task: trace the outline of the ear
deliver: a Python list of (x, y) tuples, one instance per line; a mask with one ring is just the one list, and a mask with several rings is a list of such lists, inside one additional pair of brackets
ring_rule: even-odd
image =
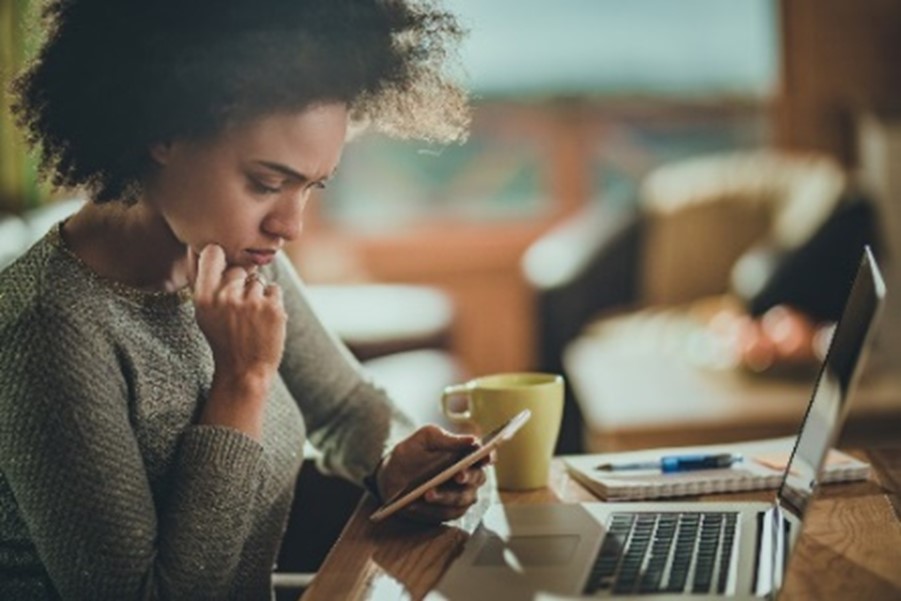
[(149, 149), (150, 156), (158, 165), (163, 166), (169, 162), (174, 144), (171, 140), (166, 140), (168, 141), (159, 142), (152, 144)]

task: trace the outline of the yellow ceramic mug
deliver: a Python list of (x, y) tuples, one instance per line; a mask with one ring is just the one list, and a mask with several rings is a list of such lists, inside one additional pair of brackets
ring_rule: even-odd
[[(531, 418), (516, 435), (497, 450), (496, 473), (498, 488), (506, 490), (525, 490), (547, 486), (551, 459), (558, 435), (563, 412), (564, 384), (562, 376), (554, 374), (526, 372), (489, 375), (445, 388), (442, 397), (442, 408), (445, 415), (454, 422), (478, 425), (482, 433), (490, 432), (524, 409), (531, 409)], [(450, 407), (450, 400), (461, 397), (466, 400), (465, 409), (457, 412)]]

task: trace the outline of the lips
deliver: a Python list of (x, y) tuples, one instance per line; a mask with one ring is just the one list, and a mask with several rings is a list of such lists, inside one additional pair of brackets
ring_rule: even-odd
[(277, 251), (264, 249), (248, 249), (246, 252), (253, 263), (260, 266), (269, 264), (275, 257)]

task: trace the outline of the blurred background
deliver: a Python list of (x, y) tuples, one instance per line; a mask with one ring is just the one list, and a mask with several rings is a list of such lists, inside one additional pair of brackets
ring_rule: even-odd
[[(898, 109), (901, 104), (901, 2), (890, 0), (446, 0), (470, 32), (460, 51), (460, 73), (473, 93), (473, 126), (465, 145), (437, 146), (364, 135), (347, 146), (338, 176), (308, 213), (303, 238), (289, 250), (325, 319), (391, 387), (416, 387), (415, 378), (428, 381), (425, 389), (402, 391), (422, 419), (434, 419), (435, 386), (472, 375), (523, 369), (563, 370), (576, 388), (602, 359), (581, 359), (571, 346), (585, 336), (609, 336), (597, 319), (652, 307), (682, 307), (699, 299), (728, 295), (738, 314), (757, 316), (792, 297), (790, 291), (760, 300), (785, 258), (804, 248), (822, 268), (822, 247), (835, 248), (834, 237), (810, 251), (808, 243), (861, 198), (869, 208), (864, 218), (840, 216), (838, 239), (849, 243), (852, 269), (860, 249), (850, 241), (880, 241), (880, 253), (890, 261), (899, 234), (901, 183), (892, 172), (901, 161)], [(72, 193), (51, 192), (35, 180), (33, 166), (3, 104), (0, 116), (0, 213), (22, 217)], [(27, 31), (36, 4), (27, 0), (1, 0), (0, 47), (4, 79), (30, 56), (35, 39)], [(568, 415), (577, 416), (595, 384), (582, 384), (582, 400), (567, 399)], [(814, 303), (804, 311), (819, 322), (835, 316)], [(708, 341), (706, 355), (711, 366), (723, 349)], [(675, 352), (679, 356), (690, 334), (676, 334)], [(848, 281), (846, 273), (833, 294), (842, 297)], [(615, 335), (634, 342), (636, 329)], [(578, 425), (563, 440), (580, 440)]]
[(704, 153), (769, 146), (774, 136), (773, 117), (780, 77), (779, 6), (771, 0), (678, 0), (565, 0), (561, 2), (453, 0), (446, 5), (459, 15), (470, 32), (461, 49), (460, 60), (474, 100), (471, 137), (464, 145), (436, 147), (369, 137), (348, 146), (339, 176), (324, 198), (298, 256), (309, 277), (330, 279), (363, 274), (374, 279), (435, 284), (452, 294), (455, 307), (454, 343), (466, 367), (476, 374), (533, 367), (538, 359), (532, 292), (520, 269), (527, 248), (552, 226), (591, 203), (626, 209), (636, 203), (636, 191), (645, 174), (663, 162)]
[[(859, 169), (855, 120), (869, 111), (881, 111), (898, 103), (901, 81), (895, 70), (901, 47), (893, 41), (901, 28), (901, 6), (890, 0), (856, 2), (795, 0), (562, 0), (558, 2), (453, 0), (447, 3), (470, 30), (459, 57), (473, 96), (474, 118), (470, 139), (465, 144), (439, 147), (366, 136), (348, 146), (338, 177), (309, 218), (304, 237), (294, 256), (309, 281), (371, 280), (436, 285), (449, 294), (455, 307), (452, 346), (472, 374), (554, 365), (543, 357), (534, 277), (554, 280), (555, 274), (529, 274), (524, 262), (530, 248), (553, 228), (594, 205), (610, 211), (631, 211), (640, 205), (642, 184), (656, 168), (694, 157), (763, 149), (822, 154), (847, 170)], [(546, 268), (552, 272), (565, 269), (565, 258), (558, 257)]]

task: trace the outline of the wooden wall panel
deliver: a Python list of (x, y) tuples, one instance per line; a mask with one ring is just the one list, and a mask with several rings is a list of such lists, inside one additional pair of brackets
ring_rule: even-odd
[(378, 281), (419, 283), (437, 286), (449, 294), (455, 305), (456, 319), (452, 337), (452, 348), (472, 375), (527, 369), (534, 363), (533, 297), (521, 274), (520, 261), (527, 246), (547, 226), (539, 223), (499, 227), (447, 227), (440, 231), (427, 228), (408, 235), (383, 239), (375, 238), (353, 240), (365, 271)]
[(901, 4), (898, 0), (781, 0), (781, 13), (783, 74), (776, 115), (776, 137), (780, 146), (791, 149), (827, 151), (848, 166), (856, 163), (855, 148), (854, 115), (861, 109), (901, 106)]

